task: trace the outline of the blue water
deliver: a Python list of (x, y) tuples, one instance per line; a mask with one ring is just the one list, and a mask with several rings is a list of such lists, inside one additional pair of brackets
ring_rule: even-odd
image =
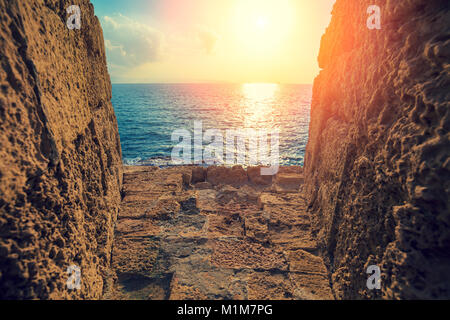
[(124, 164), (169, 165), (172, 148), (177, 144), (171, 141), (172, 132), (176, 129), (186, 129), (193, 132), (194, 121), (202, 120), (204, 130), (212, 128), (221, 130), (225, 134), (225, 129), (265, 129), (269, 131), (276, 127), (280, 132), (280, 165), (303, 165), (306, 143), (307, 143), (312, 89), (311, 85), (241, 84), (112, 84), (112, 101), (118, 122)]

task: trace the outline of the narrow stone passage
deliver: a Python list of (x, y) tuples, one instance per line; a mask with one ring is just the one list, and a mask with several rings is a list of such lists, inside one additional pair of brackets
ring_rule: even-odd
[(239, 167), (230, 168), (214, 167), (207, 169), (196, 167), (176, 167), (161, 169), (154, 167), (126, 167), (124, 175), (123, 198), (116, 227), (114, 248), (112, 258), (114, 281), (105, 294), (105, 299), (319, 299), (333, 299), (325, 266), (321, 258), (315, 255), (316, 247), (315, 241), (310, 237), (310, 221), (305, 209), (305, 202), (300, 192), (303, 179), (300, 167), (283, 167), (275, 179), (259, 176), (259, 168), (253, 168), (246, 171)]

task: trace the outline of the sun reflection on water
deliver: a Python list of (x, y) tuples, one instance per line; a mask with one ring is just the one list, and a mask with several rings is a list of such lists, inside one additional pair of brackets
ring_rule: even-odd
[(243, 106), (245, 117), (245, 123), (248, 128), (264, 127), (263, 123), (271, 122), (272, 109), (274, 105), (277, 93), (280, 85), (272, 83), (247, 83), (242, 85), (242, 92), (244, 97)]
[(246, 83), (242, 85), (242, 89), (246, 99), (251, 100), (255, 102), (263, 102), (268, 99), (273, 99), (278, 88), (278, 84), (272, 83)]

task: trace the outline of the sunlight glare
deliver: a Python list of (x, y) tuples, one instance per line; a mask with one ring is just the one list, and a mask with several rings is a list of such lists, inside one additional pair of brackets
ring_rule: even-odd
[(242, 53), (254, 57), (269, 56), (283, 45), (290, 33), (293, 27), (294, 17), (294, 6), (291, 0), (268, 0), (264, 1), (250, 0), (243, 0), (236, 3), (234, 18), (231, 20), (235, 31), (236, 39), (239, 43), (240, 47), (247, 49)]
[(243, 104), (245, 107), (245, 122), (247, 127), (255, 128), (260, 126), (270, 120), (270, 115), (272, 111), (273, 105), (276, 98), (276, 94), (279, 89), (278, 84), (270, 83), (247, 83), (242, 85), (242, 90), (244, 98)]
[(257, 19), (257, 23), (258, 27), (262, 29), (267, 26), (268, 23), (267, 18), (263, 17), (265, 16), (261, 16)]
[(274, 98), (275, 94), (278, 89), (278, 85), (273, 83), (245, 83), (242, 87), (245, 98), (255, 104), (259, 103), (263, 103), (268, 100)]

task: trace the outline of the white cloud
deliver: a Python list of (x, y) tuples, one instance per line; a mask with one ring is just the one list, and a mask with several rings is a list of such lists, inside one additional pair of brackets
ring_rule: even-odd
[(102, 22), (104, 33), (106, 51), (109, 64), (114, 67), (137, 67), (147, 63), (155, 62), (163, 58), (164, 50), (164, 35), (159, 31), (120, 14), (113, 16), (107, 16), (103, 17)]

